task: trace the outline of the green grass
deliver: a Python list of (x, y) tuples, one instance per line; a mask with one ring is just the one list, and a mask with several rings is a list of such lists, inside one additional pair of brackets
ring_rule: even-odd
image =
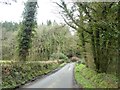
[(80, 70), (85, 69), (85, 65), (81, 64), (81, 65), (76, 64), (75, 71), (75, 78), (78, 84), (83, 87), (88, 88), (93, 88), (93, 85), (86, 79), (85, 78), (81, 73)]
[(118, 79), (113, 75), (109, 74), (101, 73), (98, 74), (98, 73), (91, 69), (86, 67), (85, 65), (81, 64), (76, 64), (75, 69), (75, 73), (74, 71), (75, 75), (75, 78), (77, 82), (77, 84), (83, 87), (84, 88), (117, 88), (117, 83)]

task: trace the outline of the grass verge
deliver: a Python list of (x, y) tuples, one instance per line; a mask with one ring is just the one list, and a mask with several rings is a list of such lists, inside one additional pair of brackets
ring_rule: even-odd
[(114, 75), (103, 73), (98, 73), (91, 69), (86, 67), (85, 65), (81, 64), (76, 64), (74, 72), (75, 74), (75, 79), (78, 85), (80, 86), (80, 85), (84, 88), (117, 88), (118, 83), (116, 82), (118, 81), (117, 77), (114, 76)]

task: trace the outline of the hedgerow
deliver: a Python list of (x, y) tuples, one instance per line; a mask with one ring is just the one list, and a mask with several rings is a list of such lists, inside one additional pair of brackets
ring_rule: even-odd
[(2, 88), (16, 88), (14, 87), (19, 86), (26, 83), (27, 82), (33, 79), (38, 76), (46, 74), (52, 70), (58, 67), (60, 65), (57, 63), (36, 63), (38, 62), (34, 63), (32, 62), (26, 63), (28, 62), (23, 63), (17, 62), (13, 62), (11, 63), (3, 64), (2, 67)]
[(110, 74), (102, 73), (98, 73), (95, 71), (91, 69), (86, 67), (85, 65), (81, 64), (76, 64), (75, 71), (75, 78), (78, 84), (82, 86), (84, 88), (117, 88), (118, 83), (117, 85), (118, 80), (116, 76)]

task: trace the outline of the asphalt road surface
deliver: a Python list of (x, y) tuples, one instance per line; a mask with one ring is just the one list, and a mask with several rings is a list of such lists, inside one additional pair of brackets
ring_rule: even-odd
[(22, 87), (20, 88), (73, 88), (74, 84), (73, 86), (74, 82), (73, 84), (74, 81), (73, 76), (73, 70), (75, 63), (71, 63), (67, 64), (62, 68), (56, 72), (50, 75), (48, 75), (48, 76), (41, 79), (39, 79), (35, 81), (25, 85)]

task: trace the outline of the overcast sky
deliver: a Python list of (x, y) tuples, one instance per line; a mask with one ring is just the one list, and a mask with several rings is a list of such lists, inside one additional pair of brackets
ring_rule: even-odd
[[(37, 16), (37, 20), (38, 24), (43, 23), (41, 22), (46, 23), (47, 20), (51, 20), (53, 21), (55, 20), (59, 23), (63, 22), (62, 19), (58, 13), (59, 9), (56, 5), (56, 4), (52, 2), (56, 1), (54, 2), (58, 2), (61, 0), (38, 0), (38, 3), (39, 7), (37, 12), (38, 12)], [(12, 2), (12, 3), (11, 5), (7, 5), (3, 4), (0, 3), (0, 21), (9, 21), (18, 22), (22, 20), (22, 13), (24, 9), (24, 4), (23, 2), (27, 1), (25, 0), (17, 0), (17, 3)], [(11, 1), (9, 0), (4, 0), (6, 1)], [(2, 0), (0, 0), (0, 1), (4, 1)]]

